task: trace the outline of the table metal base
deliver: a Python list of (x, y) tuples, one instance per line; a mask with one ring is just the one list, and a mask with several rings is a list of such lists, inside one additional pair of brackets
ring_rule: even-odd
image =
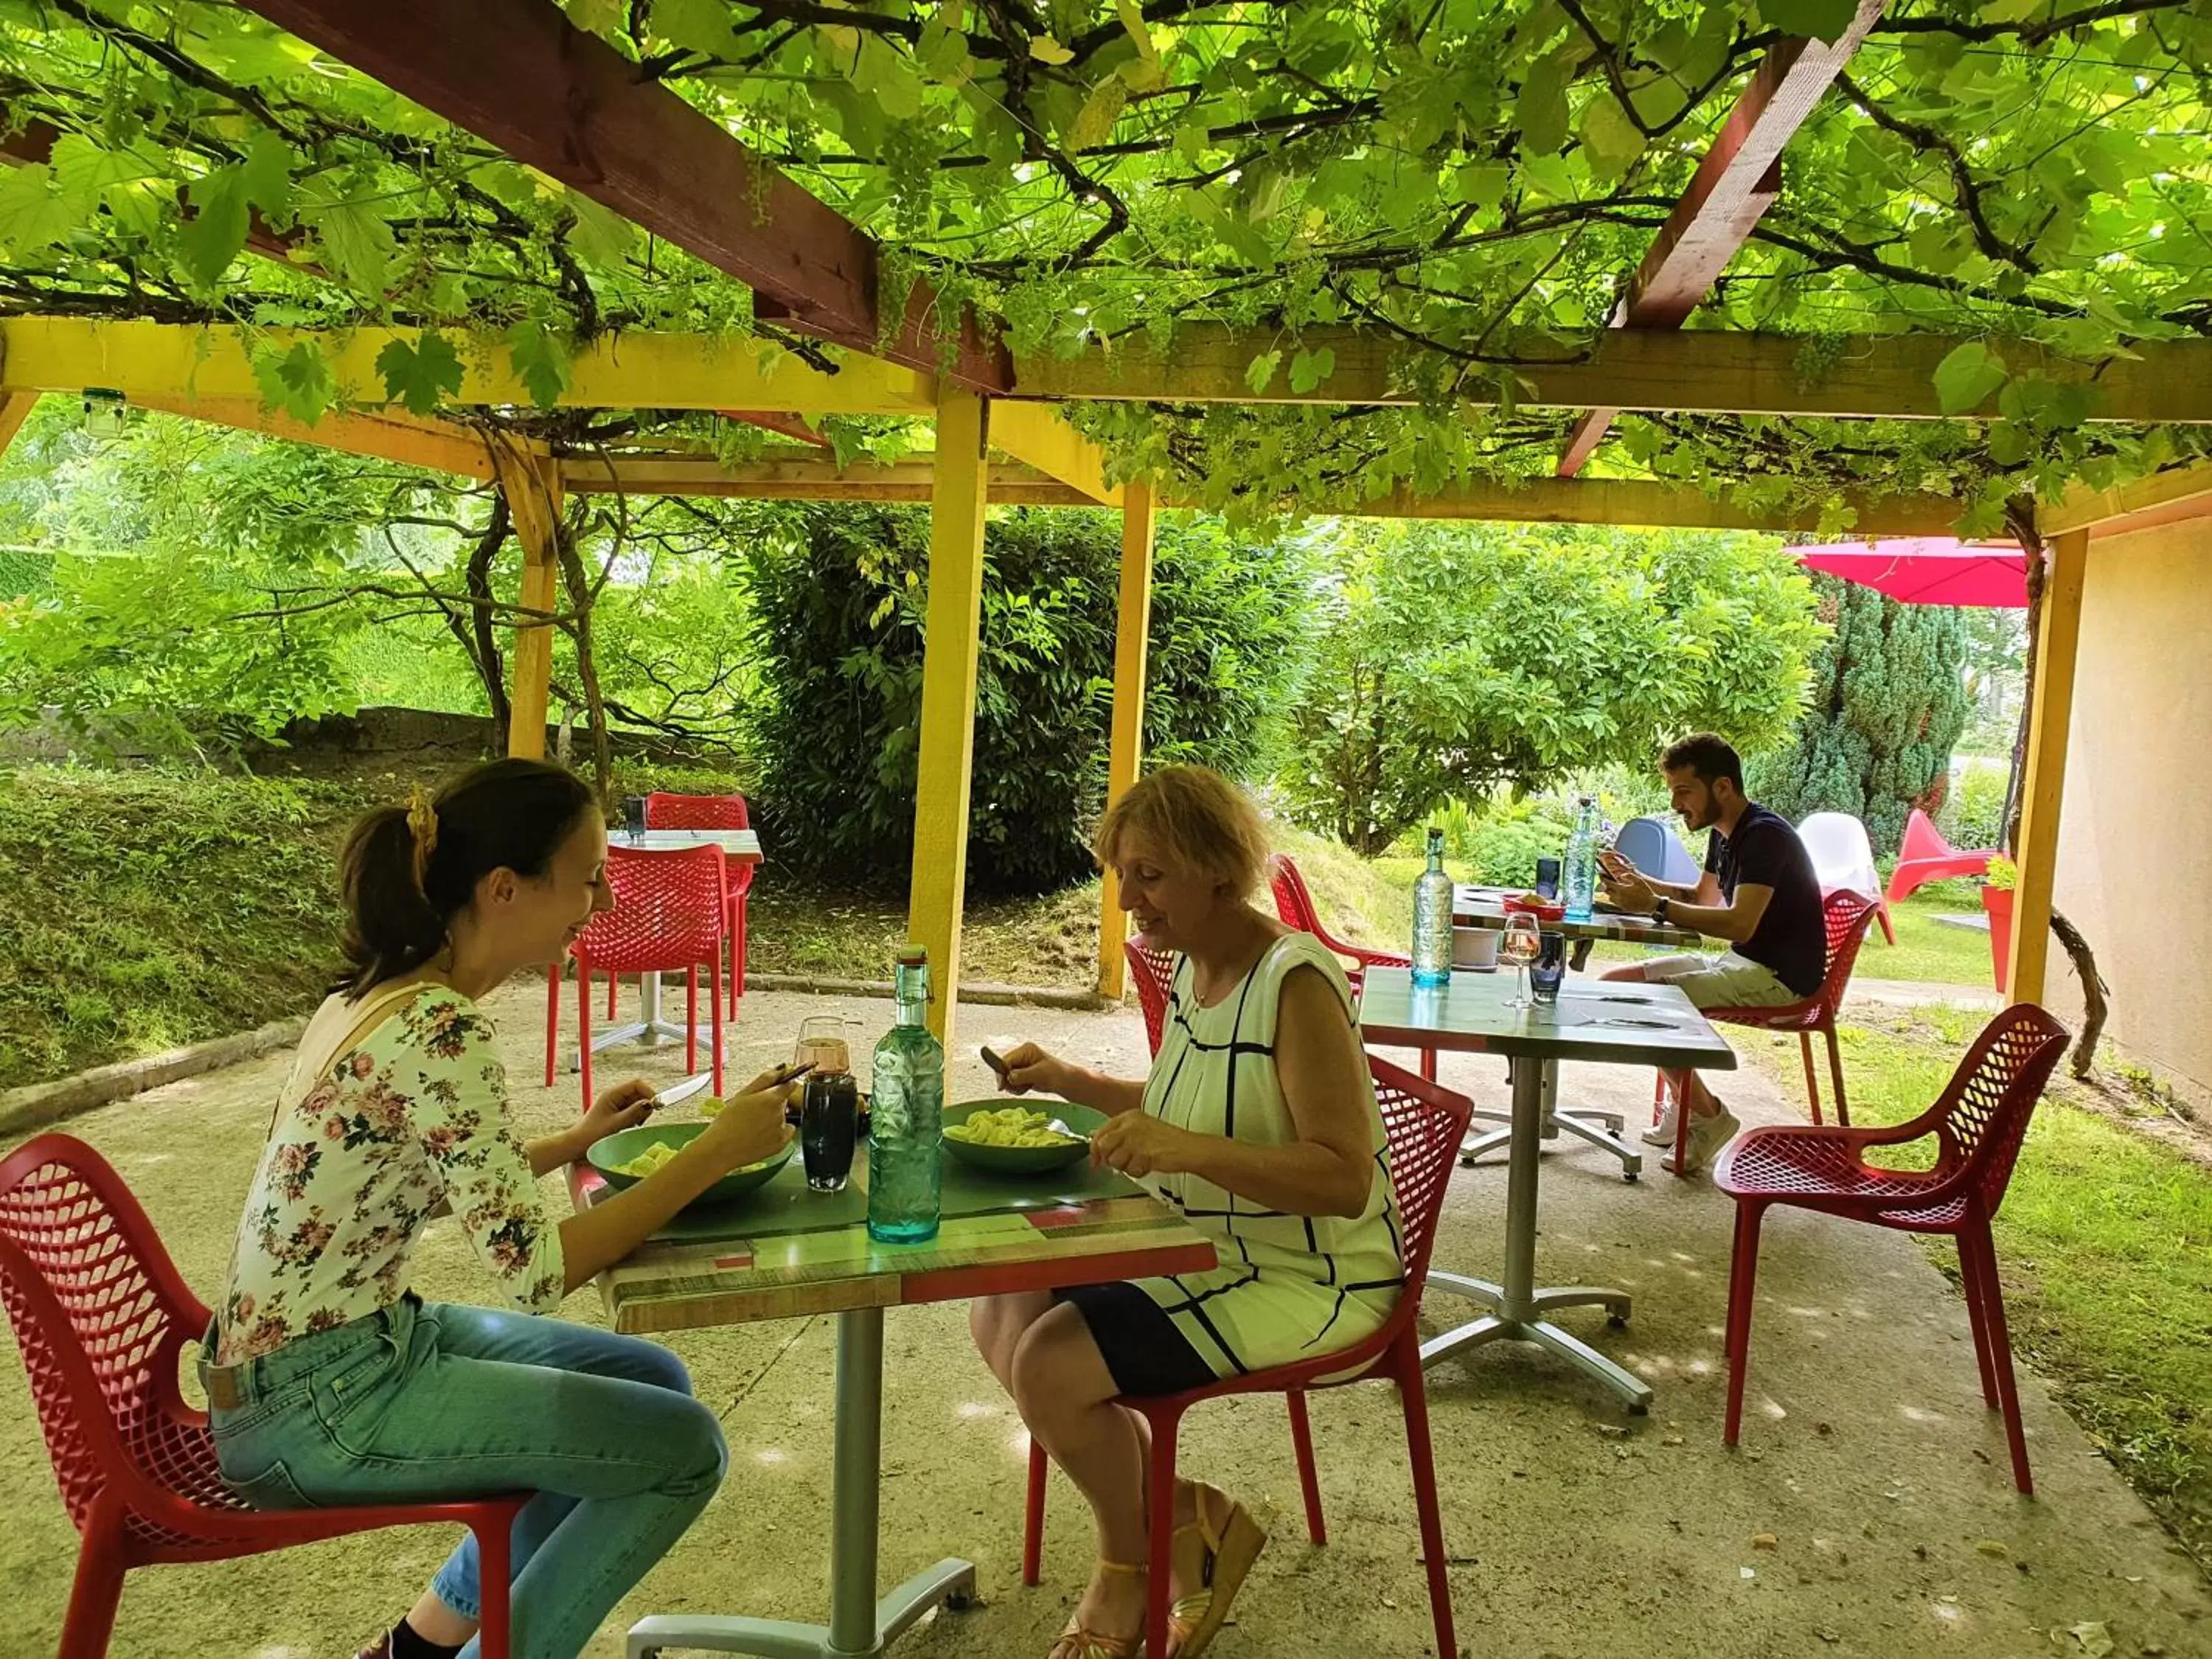
[(836, 1365), (830, 1580), (830, 1623), (822, 1626), (738, 1616), (653, 1615), (631, 1626), (627, 1643), (628, 1659), (655, 1659), (665, 1649), (688, 1649), (755, 1656), (759, 1659), (878, 1659), (895, 1639), (939, 1605), (962, 1607), (975, 1598), (976, 1584), (974, 1564), (956, 1559), (942, 1559), (878, 1600), (876, 1594), (881, 1437), (883, 1313), (878, 1307), (841, 1313)]
[[(611, 1047), (631, 1042), (651, 1048), (687, 1040), (687, 1027), (663, 1018), (660, 975), (656, 971), (639, 975), (641, 1020), (594, 1033), (590, 1048), (595, 1055)], [(580, 1050), (572, 1055), (571, 1073), (581, 1071)]]
[[(1432, 1269), (1427, 1279), (1428, 1288), (1468, 1297), (1490, 1309), (1488, 1316), (1434, 1338), (1421, 1346), (1425, 1367), (1492, 1340), (1531, 1341), (1559, 1355), (1622, 1395), (1634, 1413), (1646, 1412), (1654, 1396), (1650, 1386), (1541, 1316), (1573, 1306), (1602, 1305), (1615, 1328), (1624, 1324), (1631, 1314), (1632, 1298), (1626, 1291), (1587, 1285), (1540, 1289), (1534, 1285), (1540, 1146), (1547, 1115), (1547, 1073), (1557, 1073), (1550, 1063), (1516, 1057), (1511, 1062), (1514, 1118), (1508, 1167), (1505, 1271), (1503, 1284)], [(1560, 1127), (1568, 1127), (1566, 1115), (1556, 1116)]]
[[(1622, 1114), (1558, 1107), (1558, 1066), (1555, 1061), (1543, 1061), (1543, 1095), (1540, 1139), (1553, 1141), (1563, 1133), (1611, 1153), (1621, 1162), (1623, 1180), (1633, 1182), (1639, 1178), (1644, 1154), (1625, 1140), (1625, 1120)], [(1511, 1145), (1513, 1133), (1509, 1114), (1505, 1127), (1468, 1133), (1461, 1148), (1462, 1167), (1474, 1168), (1480, 1159)]]

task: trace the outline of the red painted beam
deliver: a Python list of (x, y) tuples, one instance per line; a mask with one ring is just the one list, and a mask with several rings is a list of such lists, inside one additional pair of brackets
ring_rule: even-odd
[(878, 247), (872, 237), (739, 143), (723, 128), (664, 86), (639, 81), (637, 67), (605, 42), (572, 24), (550, 0), (240, 0), (242, 5), (398, 92), (738, 279), (805, 332), (945, 377), (980, 392), (1003, 392), (1012, 383), (1011, 357), (965, 318), (950, 363), (933, 329), (908, 326), (881, 342), (878, 328)]
[[(1780, 155), (1879, 18), (1884, 0), (1862, 0), (1850, 27), (1833, 43), (1791, 37), (1771, 48), (1742, 92), (1677, 204), (1658, 233), (1609, 326), (1665, 329), (1679, 327), (1696, 308), (1780, 192)], [(1556, 471), (1559, 477), (1573, 477), (1589, 459), (1621, 410), (1596, 408), (1581, 416)]]
[(726, 410), (716, 411), (722, 418), (749, 424), (824, 450), (832, 447), (828, 439), (794, 414), (769, 411)]

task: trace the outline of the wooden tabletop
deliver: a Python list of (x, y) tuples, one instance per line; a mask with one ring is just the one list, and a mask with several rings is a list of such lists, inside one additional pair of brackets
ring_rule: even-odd
[(1671, 986), (1570, 977), (1564, 984), (1557, 1005), (1518, 1012), (1506, 1006), (1516, 991), (1517, 975), (1504, 968), (1493, 974), (1455, 970), (1449, 986), (1431, 990), (1413, 988), (1409, 969), (1372, 967), (1364, 975), (1359, 1020), (1364, 1041), (1394, 1046), (1486, 1052), (1541, 1059), (1729, 1070), (1737, 1062), (1728, 1043), (1680, 991)]
[[(1587, 921), (1539, 920), (1538, 926), (1546, 930), (1558, 932), (1571, 939), (1589, 939), (1694, 948), (1705, 943), (1698, 933), (1660, 922), (1655, 916), (1626, 914), (1599, 908)], [(1509, 919), (1503, 901), (1514, 890), (1461, 884), (1454, 888), (1455, 923), (1483, 925), (1502, 928)]]
[[(1218, 1261), (1212, 1244), (1158, 1200), (1147, 1195), (1099, 1199), (1049, 1208), (948, 1217), (936, 1239), (921, 1245), (883, 1245), (871, 1242), (862, 1222), (811, 1230), (734, 1208), (727, 1236), (652, 1241), (598, 1279), (611, 1323), (619, 1334), (641, 1334), (866, 1308), (902, 1305), (1211, 1269)], [(581, 1167), (571, 1172), (572, 1192), (581, 1206), (602, 1191), (597, 1175)], [(865, 1182), (865, 1147), (856, 1161), (854, 1185)]]
[(609, 845), (635, 850), (678, 850), (709, 844), (720, 846), (729, 860), (738, 862), (759, 862), (763, 855), (757, 831), (750, 830), (647, 830), (641, 836), (634, 836), (623, 829), (609, 831)]

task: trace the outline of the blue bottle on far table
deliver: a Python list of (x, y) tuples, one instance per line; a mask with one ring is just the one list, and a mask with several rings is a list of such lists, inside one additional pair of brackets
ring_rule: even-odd
[(1585, 922), (1592, 917), (1596, 878), (1596, 856), (1600, 829), (1597, 806), (1593, 796), (1581, 796), (1577, 818), (1567, 843), (1563, 896), (1566, 919)]
[(1415, 884), (1412, 975), (1414, 985), (1431, 988), (1447, 985), (1451, 978), (1453, 886), (1443, 866), (1443, 831), (1432, 826), (1427, 835), (1426, 867)]
[(934, 1237), (939, 1228), (942, 1176), (942, 1121), (945, 1060), (943, 1048), (927, 1026), (928, 972), (925, 951), (911, 946), (899, 957), (896, 975), (897, 1022), (876, 1047), (873, 1056), (869, 1162), (868, 1230), (872, 1240), (897, 1243), (922, 1243)]

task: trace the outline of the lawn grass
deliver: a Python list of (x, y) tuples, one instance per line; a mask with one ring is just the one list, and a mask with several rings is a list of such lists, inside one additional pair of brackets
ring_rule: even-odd
[[(2212, 1160), (2201, 1162), (2128, 1129), (2117, 1106), (2094, 1088), (2062, 1076), (2038, 1109), (1994, 1230), (2015, 1348), (2049, 1382), (2071, 1413), (2200, 1562), (2212, 1570)], [(1873, 1010), (1840, 1031), (1855, 1122), (1888, 1124), (1907, 1121), (1932, 1103), (1986, 1014), (1940, 1006)], [(1795, 1039), (1742, 1035), (1738, 1050), (1770, 1072), (1790, 1100), (1802, 1097)], [(1930, 1243), (1931, 1254), (1955, 1275), (1950, 1247)]]

